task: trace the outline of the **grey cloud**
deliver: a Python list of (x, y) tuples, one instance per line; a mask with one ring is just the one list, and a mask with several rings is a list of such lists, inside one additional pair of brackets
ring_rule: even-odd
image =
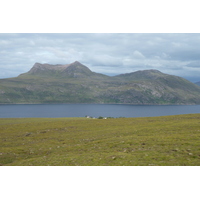
[(149, 34), (145, 33), (141, 34), (137, 33), (138, 34), (129, 33), (125, 34), (115, 33), (96, 34), (66, 33), (68, 34), (61, 33), (59, 34), (0, 34), (0, 70), (0, 78), (16, 76), (29, 70), (35, 62), (58, 64), (67, 64), (76, 60), (81, 62), (89, 67), (94, 71), (106, 74), (113, 74), (126, 73), (142, 69), (150, 69), (154, 68), (163, 71), (163, 72), (178, 75), (184, 75), (185, 73), (197, 75), (200, 61), (199, 55), (200, 49), (200, 34)]

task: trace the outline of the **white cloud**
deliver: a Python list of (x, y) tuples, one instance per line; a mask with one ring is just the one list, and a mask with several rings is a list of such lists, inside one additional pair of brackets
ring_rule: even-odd
[(133, 52), (133, 58), (138, 59), (144, 59), (145, 57), (142, 53), (136, 50), (136, 51)]

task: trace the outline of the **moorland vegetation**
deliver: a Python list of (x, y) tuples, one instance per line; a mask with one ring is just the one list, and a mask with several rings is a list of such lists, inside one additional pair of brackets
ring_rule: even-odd
[(8, 118), (0, 119), (0, 138), (1, 142), (0, 151), (0, 165), (9, 166), (102, 166), (193, 166), (200, 166), (200, 114), (191, 114), (189, 115), (182, 115), (158, 117), (136, 118), (109, 118), (105, 119), (79, 118), (20, 118), (14, 119)]

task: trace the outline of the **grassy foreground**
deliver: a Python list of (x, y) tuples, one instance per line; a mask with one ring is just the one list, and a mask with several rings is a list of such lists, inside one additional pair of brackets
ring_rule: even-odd
[(161, 117), (139, 118), (96, 119), (78, 118), (42, 118), (10, 119), (0, 119), (0, 165), (15, 166), (21, 165), (26, 166), (53, 165), (74, 166), (78, 165), (83, 166), (118, 166), (122, 165), (141, 166), (154, 166), (152, 165), (176, 166), (191, 165), (200, 166), (200, 114), (192, 114), (190, 115), (181, 115)]

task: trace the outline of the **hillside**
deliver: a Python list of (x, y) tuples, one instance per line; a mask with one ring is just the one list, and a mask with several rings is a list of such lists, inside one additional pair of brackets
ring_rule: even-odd
[(35, 65), (26, 73), (22, 74), (15, 78), (0, 79), (0, 103), (117, 103), (140, 104), (200, 104), (200, 87), (182, 78), (166, 74), (156, 70), (147, 70), (134, 72), (126, 74), (123, 74), (112, 77), (97, 73), (91, 71), (89, 68), (77, 61), (66, 65), (55, 65), (35, 63)]
[(194, 114), (192, 115), (180, 115), (160, 117), (140, 118), (125, 118), (109, 119), (105, 120), (101, 119), (73, 118), (42, 118), (0, 119), (0, 140), (3, 141), (0, 147), (0, 165), (11, 166), (103, 166), (187, 166), (200, 166), (199, 126), (200, 114)]

